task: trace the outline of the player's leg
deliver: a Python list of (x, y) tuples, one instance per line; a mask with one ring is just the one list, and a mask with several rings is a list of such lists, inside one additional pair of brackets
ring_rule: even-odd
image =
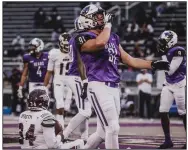
[(64, 107), (63, 92), (63, 85), (59, 83), (57, 84), (58, 83), (54, 83), (54, 96), (56, 100), (56, 118), (61, 124), (64, 130)]
[[(183, 121), (184, 127), (186, 132), (186, 116), (185, 101), (185, 87), (180, 87), (182, 88), (177, 87), (174, 91), (174, 95), (178, 111), (179, 114)], [(183, 148), (186, 148), (186, 145), (184, 145)]]
[(65, 111), (69, 112), (70, 111), (70, 107), (72, 102), (72, 90), (68, 87), (69, 86), (65, 84), (65, 85), (64, 89), (65, 87), (64, 92), (65, 90), (64, 94), (65, 93), (64, 99), (65, 107)]
[(95, 132), (89, 136), (89, 137), (86, 144), (84, 145), (83, 149), (97, 149), (99, 145), (103, 142), (105, 138), (105, 134), (104, 127), (102, 126), (100, 121), (98, 117), (97, 118), (97, 128), (96, 132)]
[(97, 82), (93, 82), (88, 84), (88, 88), (89, 90), (88, 95), (88, 99), (90, 96), (90, 101), (91, 101), (95, 111), (101, 122), (105, 128), (105, 147), (108, 149), (113, 149), (111, 148), (118, 149), (119, 149), (118, 135), (119, 131), (119, 117), (117, 113), (115, 101), (114, 103), (114, 97), (111, 92), (107, 87), (107, 86), (101, 83)]
[(84, 145), (84, 141), (82, 139), (78, 139), (76, 140), (71, 142), (65, 143), (61, 146), (61, 149), (83, 149)]
[(68, 81), (68, 84), (72, 91), (75, 96), (75, 99), (77, 107), (79, 111), (70, 121), (68, 125), (64, 131), (63, 133), (65, 138), (69, 138), (68, 137), (72, 131), (73, 132), (77, 127), (80, 127), (81, 135), (81, 137), (85, 140), (87, 140), (88, 128), (88, 119), (91, 115), (91, 107), (89, 101), (85, 100), (82, 100), (80, 96), (81, 94), (81, 89), (82, 85), (81, 80), (79, 77), (73, 77), (75, 78), (70, 77), (67, 81)]
[(168, 86), (164, 86), (161, 93), (160, 102), (160, 106), (159, 110), (161, 119), (161, 123), (165, 137), (165, 140), (163, 144), (161, 144), (159, 148), (163, 149), (168, 148), (174, 147), (173, 146), (173, 144), (171, 140), (170, 131), (170, 122), (168, 114), (171, 106), (173, 102), (174, 99), (172, 91), (170, 91)]
[(35, 83), (29, 82), (29, 93), (35, 89)]

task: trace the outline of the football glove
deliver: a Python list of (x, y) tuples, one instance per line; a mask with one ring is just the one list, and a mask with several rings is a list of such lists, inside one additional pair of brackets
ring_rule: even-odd
[(87, 98), (87, 94), (88, 80), (86, 79), (84, 80), (83, 81), (83, 85), (82, 90), (81, 97), (83, 100)]
[(152, 69), (153, 74), (156, 70), (162, 70), (169, 71), (170, 66), (169, 62), (162, 60), (155, 60), (157, 61), (152, 61), (151, 65)]
[(18, 91), (17, 89), (17, 94), (18, 98), (23, 98), (23, 91), (22, 93), (23, 87), (21, 86), (20, 85)]

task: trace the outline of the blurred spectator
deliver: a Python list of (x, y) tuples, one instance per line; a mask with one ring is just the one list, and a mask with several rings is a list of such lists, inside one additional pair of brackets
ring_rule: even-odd
[(151, 93), (152, 89), (151, 85), (153, 81), (153, 79), (152, 75), (148, 73), (146, 69), (142, 69), (141, 71), (142, 72), (138, 74), (136, 78), (136, 81), (138, 85), (139, 93), (139, 114), (141, 118), (144, 118), (144, 109), (145, 111), (144, 106), (146, 101), (147, 109), (147, 117), (150, 119), (152, 116), (151, 111), (150, 107), (151, 109)]
[(144, 52), (146, 57), (147, 56), (151, 56), (152, 54), (152, 57), (156, 57), (157, 53), (157, 47), (156, 49), (157, 45), (157, 42), (154, 38), (153, 36), (149, 36), (144, 43), (145, 47)]
[(12, 73), (13, 74), (9, 77), (5, 74), (7, 73), (4, 73), (5, 77), (11, 84), (12, 88), (12, 91), (13, 95), (12, 93), (13, 98), (12, 105), (12, 113), (15, 115), (17, 115), (23, 111), (25, 107), (24, 108), (24, 103), (21, 99), (20, 101), (17, 95), (17, 91), (19, 87), (20, 77), (21, 79), (21, 73), (17, 68), (13, 68)]
[(90, 4), (90, 2), (87, 2), (83, 1), (79, 3), (81, 4), (80, 5), (81, 9), (82, 9), (86, 6)]
[(126, 31), (126, 21), (124, 17), (123, 17), (121, 21), (121, 23), (118, 28), (117, 34), (119, 35), (120, 39), (124, 40), (123, 39), (125, 40), (125, 36), (127, 32), (123, 32)]
[(61, 28), (57, 28), (59, 29), (54, 29), (54, 30), (51, 35), (51, 42), (55, 44), (56, 43), (58, 42), (59, 36), (62, 32)]
[(139, 28), (138, 23), (137, 25), (135, 18), (133, 21), (128, 24), (127, 31), (128, 35), (127, 36), (126, 41), (130, 41), (128, 40), (132, 41), (130, 40), (137, 41), (138, 39), (138, 34)]
[(62, 17), (60, 16), (56, 7), (53, 7), (52, 10), (51, 14), (48, 18), (48, 28), (57, 29), (61, 28), (62, 31), (64, 31), (63, 22), (62, 21)]
[(129, 99), (129, 95), (131, 92), (129, 88), (121, 88), (120, 97), (121, 102), (120, 100), (121, 111), (120, 113), (121, 117), (124, 117), (126, 115), (133, 115), (134, 113), (134, 111), (135, 105), (133, 100)]
[(165, 13), (166, 7), (166, 3), (165, 2), (161, 2), (156, 8), (157, 16), (160, 16), (164, 11)]
[(99, 2), (101, 3), (101, 7), (105, 10), (107, 10), (111, 8), (112, 6), (111, 2)]
[(179, 21), (172, 20), (171, 22), (168, 22), (165, 28), (167, 30), (171, 30), (175, 32), (176, 32), (179, 37), (186, 36), (186, 33), (184, 25)]
[(11, 53), (12, 56), (16, 56), (21, 55), (24, 50), (25, 46), (25, 39), (20, 36), (22, 35), (18, 34), (17, 34), (16, 38), (14, 38), (11, 44), (11, 45), (13, 49), (13, 51)]
[(146, 13), (143, 7), (139, 5), (138, 8), (137, 13), (136, 11), (135, 17), (137, 24), (141, 27), (144, 23), (145, 21), (146, 23)]
[(170, 13), (168, 14), (175, 13), (176, 10), (178, 6), (178, 2), (174, 2), (176, 1), (172, 2), (166, 2), (166, 6), (167, 8), (165, 12), (166, 13)]
[(35, 13), (34, 17), (35, 25), (36, 28), (43, 28), (45, 25), (46, 18), (46, 14), (41, 6)]
[(139, 33), (141, 34), (139, 34), (140, 36), (139, 35), (140, 39), (146, 39), (151, 35), (152, 37), (154, 30), (154, 29), (151, 24), (150, 24), (146, 22), (145, 22), (140, 29)]
[(135, 47), (133, 53), (134, 57), (144, 57), (144, 53), (139, 46), (138, 42), (137, 44), (136, 42)]

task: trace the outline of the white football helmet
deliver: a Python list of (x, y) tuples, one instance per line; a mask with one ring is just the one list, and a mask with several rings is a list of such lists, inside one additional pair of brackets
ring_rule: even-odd
[(79, 18), (84, 29), (98, 29), (96, 28), (100, 29), (104, 26), (105, 12), (102, 8), (96, 5), (92, 4), (90, 4), (83, 8), (80, 14), (80, 17)]
[(75, 30), (84, 30), (84, 29), (80, 20), (79, 17), (77, 17), (74, 22)]
[(177, 35), (174, 31), (168, 30), (167, 30), (163, 32), (160, 36), (158, 40), (158, 44), (157, 48), (159, 52), (165, 53), (168, 49), (172, 48), (173, 46), (177, 44), (178, 40), (178, 36)]
[(70, 34), (66, 33), (64, 33), (60, 35), (59, 38), (59, 46), (61, 51), (67, 53), (69, 52), (69, 41), (71, 37), (70, 38)]
[(29, 47), (30, 53), (37, 53), (41, 52), (44, 48), (44, 43), (41, 39), (37, 38), (32, 39), (29, 43)]

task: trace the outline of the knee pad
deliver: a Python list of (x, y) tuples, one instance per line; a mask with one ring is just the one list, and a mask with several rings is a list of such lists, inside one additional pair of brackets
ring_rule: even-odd
[(107, 128), (105, 128), (107, 133), (115, 134), (118, 135), (119, 133), (120, 126), (119, 125), (118, 120), (114, 120), (116, 121), (112, 121), (108, 124), (110, 125), (105, 127)]
[(79, 113), (84, 116), (88, 118), (90, 118), (92, 111), (91, 113), (91, 109), (87, 109), (83, 110), (84, 109), (79, 109)]

